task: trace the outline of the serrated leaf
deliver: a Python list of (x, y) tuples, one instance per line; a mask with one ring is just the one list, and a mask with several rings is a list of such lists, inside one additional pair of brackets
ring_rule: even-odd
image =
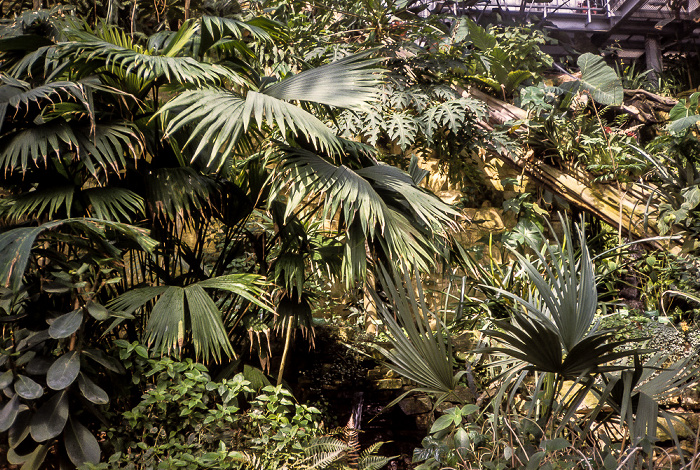
[(43, 394), (43, 388), (37, 383), (33, 380), (23, 375), (19, 374), (14, 384), (14, 388), (16, 393), (21, 397), (26, 399), (31, 400), (41, 397)]
[(418, 124), (415, 118), (409, 114), (401, 113), (395, 113), (391, 115), (386, 123), (386, 130), (391, 140), (396, 142), (400, 147), (404, 151), (414, 143), (418, 128)]
[(49, 328), (49, 336), (55, 339), (65, 338), (70, 336), (81, 327), (83, 317), (83, 313), (82, 309), (78, 309), (65, 314), (55, 319)]
[(94, 302), (90, 302), (85, 306), (89, 314), (98, 321), (102, 321), (108, 319), (110, 316), (108, 309), (98, 303)]
[(43, 405), (39, 409), (33, 416), (31, 420), (30, 431), (33, 439), (37, 442), (42, 442), (57, 436), (62, 432), (68, 419), (69, 411), (67, 393), (64, 389), (64, 391), (57, 393), (48, 401)]
[(62, 390), (72, 384), (76, 378), (80, 370), (80, 356), (76, 351), (72, 351), (63, 355), (56, 360), (48, 370), (46, 381), (48, 386), (55, 390)]
[(101, 452), (99, 445), (96, 439), (85, 426), (71, 418), (67, 427), (64, 433), (64, 442), (66, 451), (70, 459), (75, 466), (80, 466), (86, 463), (99, 463)]
[(7, 431), (14, 423), (16, 418), (19, 411), (19, 400), (18, 395), (15, 395), (3, 408), (0, 412), (0, 433)]
[(78, 384), (83, 396), (91, 402), (100, 405), (107, 404), (109, 401), (109, 396), (104, 390), (89, 379), (88, 377), (81, 373), (78, 378)]

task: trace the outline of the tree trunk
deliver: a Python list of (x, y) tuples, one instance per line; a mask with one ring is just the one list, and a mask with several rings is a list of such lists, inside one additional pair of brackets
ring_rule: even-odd
[[(522, 170), (528, 175), (541, 183), (571, 204), (596, 216), (615, 227), (630, 238), (637, 239), (655, 237), (659, 236), (655, 218), (658, 201), (651, 197), (654, 188), (647, 188), (635, 183), (622, 183), (616, 187), (608, 184), (594, 182), (594, 176), (581, 169), (567, 168), (565, 172), (543, 162), (532, 159), (525, 155), (499, 153), (497, 157)], [(493, 125), (513, 120), (523, 120), (527, 118), (527, 112), (475, 89), (463, 89), (456, 87), (462, 96), (475, 98), (485, 103), (488, 108), (490, 121), (478, 123), (487, 130), (493, 130)], [(674, 242), (667, 243), (651, 242), (654, 246), (667, 248), (676, 253), (680, 252), (680, 246)], [(672, 103), (663, 103), (667, 106)]]

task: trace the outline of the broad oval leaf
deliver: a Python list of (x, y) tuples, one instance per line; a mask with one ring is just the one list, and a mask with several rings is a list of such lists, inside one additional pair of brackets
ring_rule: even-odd
[(580, 84), (582, 89), (589, 92), (594, 101), (604, 105), (617, 106), (622, 105), (624, 96), (624, 90), (620, 79), (614, 70), (606, 64), (602, 57), (589, 53), (585, 53), (579, 57), (577, 64), (579, 65), (581, 72)]
[(20, 410), (13, 425), (9, 428), (7, 436), (7, 442), (11, 448), (16, 447), (23, 442), (25, 438), (29, 435), (30, 429), (31, 412), (29, 410), (25, 405), (20, 405)]
[(82, 353), (107, 369), (113, 372), (120, 374), (124, 374), (126, 371), (120, 362), (113, 358), (105, 354), (103, 351), (95, 349), (91, 349), (85, 350)]
[(107, 320), (110, 316), (108, 309), (100, 304), (95, 302), (89, 302), (86, 306), (87, 312), (94, 318), (99, 321)]
[(62, 432), (68, 419), (69, 409), (67, 394), (65, 390), (55, 394), (52, 398), (39, 408), (39, 410), (33, 415), (30, 426), (30, 430), (32, 438), (39, 443), (58, 436)]
[(63, 355), (56, 360), (48, 370), (46, 380), (49, 387), (55, 390), (62, 390), (74, 382), (80, 370), (80, 356), (76, 351), (72, 351)]
[(70, 419), (64, 435), (64, 442), (67, 453), (71, 461), (78, 467), (85, 463), (92, 463), (96, 464), (100, 461), (101, 451), (99, 445), (95, 437), (91, 434), (89, 430), (77, 421)]
[(78, 330), (82, 323), (83, 317), (83, 313), (82, 309), (78, 309), (61, 316), (55, 319), (49, 328), (49, 335), (55, 339), (59, 339), (68, 337)]
[(27, 456), (22, 456), (23, 464), (20, 470), (39, 470), (42, 466), (49, 450), (49, 445), (42, 444), (37, 446), (33, 452)]
[(8, 370), (1, 375), (0, 376), (0, 389), (3, 389), (7, 387), (12, 384), (14, 378), (13, 374), (11, 370)]
[(3, 408), (0, 412), (0, 433), (7, 431), (14, 423), (16, 418), (19, 411), (19, 398), (16, 394)]
[(16, 393), (21, 397), (26, 399), (31, 400), (41, 397), (43, 394), (43, 387), (33, 380), (23, 375), (19, 374), (14, 384), (14, 388)]
[(80, 373), (78, 379), (78, 385), (84, 397), (91, 402), (100, 405), (107, 404), (109, 401), (109, 397), (105, 390), (98, 386), (82, 373)]
[(454, 420), (452, 415), (443, 415), (438, 418), (434, 423), (431, 428), (430, 433), (434, 433), (441, 430), (445, 429), (453, 424)]
[(45, 375), (50, 367), (52, 363), (51, 359), (44, 356), (37, 356), (30, 361), (25, 368), (25, 372), (30, 375)]

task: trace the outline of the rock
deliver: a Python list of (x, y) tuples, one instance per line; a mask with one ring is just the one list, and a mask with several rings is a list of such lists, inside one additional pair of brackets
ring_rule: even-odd
[(399, 401), (399, 406), (405, 415), (411, 416), (426, 413), (432, 411), (432, 402), (427, 396), (423, 395), (414, 395), (404, 398), (400, 403)]
[(426, 413), (417, 415), (416, 416), (415, 420), (416, 424), (416, 428), (419, 430), (427, 433), (433, 425), (434, 419), (433, 413)]
[(695, 411), (700, 410), (700, 391), (696, 388), (690, 390), (684, 394), (682, 398), (681, 405), (683, 409)]
[[(685, 414), (682, 416), (675, 416), (672, 420), (672, 425), (679, 440), (684, 439), (689, 439), (694, 438), (697, 430), (699, 416), (696, 414)], [(666, 420), (660, 417), (657, 422), (657, 439), (661, 442), (672, 441), (673, 439), (668, 432), (668, 424)]]
[(387, 379), (382, 379), (375, 382), (376, 388), (382, 390), (394, 390), (402, 388), (403, 384), (402, 380), (399, 378), (391, 378)]

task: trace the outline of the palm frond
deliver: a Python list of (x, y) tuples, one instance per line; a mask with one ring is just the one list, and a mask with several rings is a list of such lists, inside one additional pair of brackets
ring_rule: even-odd
[(219, 184), (211, 177), (200, 173), (190, 167), (176, 167), (174, 168), (162, 168), (154, 170), (148, 179), (147, 188), (150, 210), (155, 214), (166, 219), (173, 220), (179, 218), (186, 221), (192, 219), (192, 214), (202, 211), (210, 206), (212, 200), (220, 189)]
[(272, 20), (265, 18), (254, 18), (246, 21), (242, 21), (234, 18), (228, 18), (207, 16), (203, 16), (200, 21), (201, 25), (201, 37), (200, 48), (201, 54), (209, 51), (212, 46), (224, 38), (228, 37), (232, 37), (236, 39), (242, 39), (247, 32), (255, 41), (262, 42), (270, 42), (275, 38), (279, 38), (282, 34), (282, 25)]
[(86, 31), (77, 31), (73, 33), (74, 42), (62, 43), (59, 47), (61, 57), (65, 59), (69, 57), (78, 58), (90, 63), (97, 63), (109, 69), (114, 68), (124, 70), (126, 75), (133, 74), (141, 80), (148, 81), (158, 78), (163, 78), (172, 83), (189, 83), (198, 85), (219, 84), (225, 81), (241, 84), (241, 78), (232, 71), (219, 65), (200, 62), (190, 57), (182, 57), (174, 56), (174, 50), (164, 50), (164, 55), (156, 55), (137, 45), (126, 47), (111, 42)]
[(453, 216), (457, 215), (456, 211), (436, 197), (417, 187), (408, 174), (383, 164), (366, 167), (355, 171), (344, 165), (335, 165), (312, 153), (301, 149), (287, 149), (280, 165), (280, 173), (287, 176), (278, 180), (272, 194), (280, 194), (286, 191), (287, 199), (286, 219), (297, 209), (300, 202), (311, 196), (323, 197), (324, 217), (331, 218), (340, 212), (347, 228), (343, 269), (348, 283), (364, 276), (366, 251), (364, 242), (369, 239), (378, 242), (393, 258), (427, 269), (441, 250), (436, 241), (436, 237), (446, 237), (448, 228), (457, 228)]
[(210, 296), (205, 292), (200, 284), (194, 284), (184, 288), (191, 328), (192, 340), (197, 358), (201, 354), (203, 358), (208, 359), (212, 358), (218, 362), (221, 358), (221, 352), (231, 357), (236, 357), (223, 324), (220, 310)]
[(341, 150), (338, 139), (324, 123), (308, 112), (297, 106), (254, 91), (249, 91), (245, 98), (228, 90), (210, 88), (201, 90), (187, 91), (167, 103), (159, 110), (159, 114), (173, 115), (174, 117), (167, 116), (166, 137), (171, 135), (186, 126), (194, 126), (185, 146), (196, 139), (200, 142), (193, 154), (193, 158), (197, 157), (207, 145), (211, 148), (208, 165), (225, 157), (242, 141), (247, 139), (246, 133), (255, 125), (262, 130), (265, 125), (278, 129), (282, 136), (286, 135), (287, 129), (296, 135), (300, 134), (322, 151), (333, 153)]
[(364, 53), (350, 56), (319, 67), (305, 71), (264, 88), (262, 92), (267, 95), (282, 100), (299, 100), (345, 108), (351, 108), (365, 105), (377, 99), (376, 90), (383, 80), (382, 71), (374, 67), (380, 60), (367, 58), (370, 53)]
[(266, 293), (264, 288), (268, 285), (262, 276), (246, 273), (235, 273), (211, 278), (197, 283), (201, 287), (228, 291), (239, 296), (260, 307), (274, 314), (274, 310), (266, 299)]
[[(447, 395), (456, 388), (460, 376), (454, 374), (451, 361), (452, 353), (452, 346), (447, 332), (437, 316), (430, 312), (426, 304), (421, 283), (414, 284), (407, 269), (402, 279), (395, 269), (392, 275), (382, 267), (379, 280), (390, 301), (391, 311), (375, 292), (372, 293), (383, 321), (388, 329), (393, 349), (389, 351), (377, 346), (378, 350), (386, 357), (388, 366), (402, 376), (419, 384), (423, 391)], [(431, 327), (431, 318), (435, 323), (435, 332)], [(399, 321), (393, 318), (395, 314)]]
[(106, 187), (102, 188), (91, 188), (82, 192), (90, 204), (89, 211), (92, 216), (100, 219), (116, 221), (133, 221), (135, 215), (145, 215), (145, 210), (144, 201), (142, 197), (132, 191), (125, 188), (113, 187)]
[(10, 220), (17, 220), (32, 217), (40, 219), (47, 215), (50, 220), (55, 213), (61, 209), (65, 209), (65, 215), (70, 217), (75, 190), (74, 185), (62, 185), (26, 192), (18, 196), (9, 198), (9, 204), (5, 215)]
[(89, 126), (72, 128), (68, 123), (54, 121), (19, 131), (3, 137), (0, 152), (0, 169), (6, 172), (19, 171), (25, 172), (31, 162), (38, 166), (42, 160), (46, 165), (49, 158), (67, 152), (74, 152), (92, 175), (97, 176), (99, 168), (117, 170), (126, 164), (125, 154), (136, 155), (141, 144), (139, 135), (129, 125), (118, 123), (107, 125), (98, 125), (93, 129)]
[(89, 218), (77, 218), (49, 222), (36, 227), (19, 227), (0, 233), (0, 285), (16, 290), (21, 286), (22, 281), (34, 243), (40, 234), (65, 226), (84, 233), (98, 241), (105, 243), (117, 234), (134, 242), (144, 250), (151, 252), (157, 243), (148, 236), (145, 230), (125, 224)]

